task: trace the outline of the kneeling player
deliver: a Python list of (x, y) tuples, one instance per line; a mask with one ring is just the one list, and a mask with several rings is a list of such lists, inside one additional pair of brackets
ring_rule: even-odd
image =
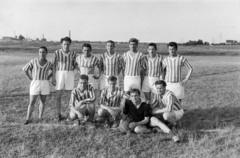
[(150, 109), (149, 105), (142, 101), (140, 97), (140, 90), (136, 89), (131, 89), (130, 94), (130, 100), (126, 100), (125, 105), (125, 106), (123, 109), (123, 117), (121, 121), (120, 122), (119, 128), (121, 132), (125, 132), (129, 133), (129, 131), (133, 131), (136, 133), (150, 133), (151, 131), (151, 130), (147, 128), (149, 123)]
[(73, 120), (78, 119), (78, 123), (79, 125), (81, 120), (82, 122), (85, 116), (89, 116), (89, 120), (92, 124), (94, 118), (95, 110), (95, 105), (94, 103), (95, 99), (95, 95), (93, 87), (89, 84), (88, 83), (88, 76), (86, 75), (80, 75), (80, 79), (78, 85), (71, 93), (70, 104), (69, 102), (70, 110), (70, 118)]
[(117, 77), (113, 76), (109, 76), (111, 77), (108, 77), (108, 87), (102, 90), (101, 94), (100, 107), (98, 111), (98, 115), (104, 119), (105, 121), (106, 126), (110, 126), (109, 119), (111, 117), (113, 117), (114, 123), (112, 127), (115, 128), (118, 126), (118, 122), (121, 111), (120, 105), (124, 92), (121, 88), (117, 87), (116, 88), (117, 81)]
[(181, 119), (184, 113), (184, 112), (181, 105), (179, 101), (174, 94), (174, 93), (168, 90), (166, 90), (166, 82), (161, 80), (155, 82), (157, 93), (154, 94), (151, 102), (152, 114), (153, 115), (150, 120), (150, 125), (154, 127), (155, 126), (156, 126), (163, 130), (164, 132), (169, 134), (173, 136), (174, 143), (179, 141), (179, 138), (173, 134), (173, 133), (169, 127), (165, 124), (165, 122), (170, 124), (171, 127), (175, 127), (177, 123), (175, 122), (180, 119)]

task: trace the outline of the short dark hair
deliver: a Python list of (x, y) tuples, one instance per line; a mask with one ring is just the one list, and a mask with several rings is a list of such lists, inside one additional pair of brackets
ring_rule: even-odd
[(140, 90), (136, 88), (132, 88), (130, 91), (130, 95), (132, 93), (138, 93), (139, 96), (140, 94)]
[(162, 80), (159, 80), (155, 82), (155, 86), (158, 85), (163, 85), (165, 88), (167, 86), (166, 82)]
[(83, 49), (85, 47), (91, 48), (89, 49), (92, 50), (92, 46), (88, 43), (83, 43), (82, 48)]
[(113, 82), (117, 81), (117, 77), (113, 76), (109, 76), (107, 80), (109, 81), (107, 82), (111, 81)]
[(112, 43), (115, 47), (115, 42), (111, 40), (109, 40), (105, 43), (107, 44), (108, 43)]
[(172, 47), (176, 47), (174, 48), (178, 49), (178, 46), (176, 42), (169, 42), (167, 45), (167, 47), (171, 46)]
[(61, 39), (61, 43), (64, 41), (69, 41), (71, 45), (72, 40), (70, 39), (72, 38), (66, 37), (62, 38)]
[(44, 49), (48, 54), (48, 50), (47, 47), (43, 46), (39, 47), (39, 49)]
[(150, 43), (149, 42), (148, 47), (151, 46), (155, 47), (156, 51), (157, 49), (157, 45), (154, 43)]
[(134, 43), (138, 44), (139, 40), (135, 38), (131, 38), (129, 41), (129, 43), (132, 42), (136, 42)]
[(83, 74), (81, 76), (80, 74), (80, 79), (85, 80), (87, 80), (88, 82), (89, 78), (87, 75)]

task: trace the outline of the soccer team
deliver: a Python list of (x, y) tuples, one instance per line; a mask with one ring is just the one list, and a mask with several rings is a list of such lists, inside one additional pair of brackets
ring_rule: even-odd
[[(115, 43), (110, 40), (106, 42), (106, 52), (100, 56), (100, 60), (91, 53), (92, 49), (91, 45), (87, 43), (82, 44), (82, 54), (78, 55), (75, 52), (70, 50), (71, 40), (68, 36), (61, 39), (62, 48), (55, 52), (53, 62), (48, 61), (46, 58), (48, 52), (47, 48), (43, 46), (39, 48), (39, 57), (32, 60), (25, 65), (23, 69), (31, 82), (30, 87), (30, 100), (27, 113), (27, 118), (24, 124), (29, 124), (31, 121), (31, 117), (37, 97), (40, 96), (39, 119), (42, 119), (46, 98), (50, 92), (49, 79), (52, 78), (52, 83), (55, 87), (56, 91), (55, 103), (57, 120), (61, 121), (63, 118), (61, 114), (61, 101), (63, 90), (66, 90), (70, 98), (69, 105), (70, 111), (69, 116), (71, 120), (75, 120), (78, 125), (87, 123), (89, 126), (94, 127), (94, 121), (103, 121), (105, 127), (110, 127), (118, 129), (124, 133), (130, 134), (131, 132), (142, 133), (158, 132), (160, 129), (164, 132), (170, 134), (176, 143), (180, 140), (173, 129), (177, 126), (177, 121), (183, 117), (184, 111), (181, 105), (181, 101), (185, 95), (184, 86), (189, 79), (193, 70), (191, 66), (185, 58), (177, 53), (178, 45), (174, 41), (167, 44), (169, 56), (165, 58), (157, 52), (157, 47), (155, 43), (149, 43), (147, 49), (149, 55), (145, 55), (138, 50), (138, 40), (134, 38), (129, 39), (129, 50), (121, 55), (115, 51)], [(98, 110), (98, 117), (95, 117), (95, 102), (98, 89), (98, 84), (97, 79), (100, 79), (100, 85), (101, 95)], [(74, 88), (74, 70), (77, 70), (80, 75), (77, 87)], [(187, 67), (188, 73), (184, 79), (181, 78), (182, 66)], [(119, 86), (119, 76), (122, 72), (124, 89)], [(94, 75), (95, 68), (98, 68), (98, 75)], [(145, 97), (141, 97), (141, 92), (143, 92)]]

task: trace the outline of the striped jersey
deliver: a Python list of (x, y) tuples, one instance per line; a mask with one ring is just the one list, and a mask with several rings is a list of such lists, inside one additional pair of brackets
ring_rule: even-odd
[(151, 58), (149, 55), (145, 56), (144, 55), (143, 62), (143, 68), (145, 71), (145, 75), (151, 77), (160, 77), (161, 74), (162, 76), (162, 65), (163, 57), (161, 55), (157, 54), (156, 55), (154, 58)]
[(35, 58), (33, 59), (23, 67), (23, 70), (26, 71), (30, 70), (31, 71), (33, 80), (48, 80), (49, 70), (52, 70), (52, 63), (49, 61), (48, 60), (44, 66), (42, 66), (40, 65), (39, 60), (38, 58)]
[(140, 72), (142, 68), (142, 64), (143, 54), (141, 52), (137, 52), (134, 57), (132, 56), (131, 55), (129, 51), (123, 54), (123, 66), (122, 66), (125, 70), (124, 74), (126, 75), (133, 76), (140, 76)]
[(90, 98), (92, 102), (95, 101), (95, 96), (93, 87), (89, 84), (87, 88), (84, 92), (81, 92), (79, 87), (77, 87), (72, 90), (69, 104), (70, 108), (71, 106), (75, 107), (75, 103), (76, 104), (82, 100)]
[(100, 104), (101, 104), (111, 107), (119, 107), (121, 102), (122, 96), (123, 98), (124, 91), (120, 88), (116, 87), (116, 89), (114, 93), (112, 95), (109, 91), (108, 93), (108, 88), (105, 88), (104, 91), (103, 89), (101, 93), (101, 97)]
[(182, 80), (181, 77), (181, 67), (184, 66), (185, 66), (190, 69), (191, 67), (191, 66), (188, 62), (186, 58), (185, 60), (185, 57), (179, 55), (175, 57), (171, 57), (169, 56), (163, 60), (163, 68), (166, 68), (166, 72), (165, 81), (168, 82), (180, 82)]
[(86, 57), (82, 54), (83, 55), (79, 55), (76, 59), (76, 62), (80, 70), (81, 75), (82, 74), (87, 74), (85, 75), (92, 74), (94, 73), (94, 70), (95, 66), (99, 67), (99, 60), (95, 56), (91, 54), (91, 56), (90, 57)]
[(100, 60), (99, 65), (101, 69), (103, 74), (109, 76), (118, 76), (122, 68), (122, 64), (123, 60), (121, 56), (119, 56), (121, 55), (115, 52), (114, 55), (110, 56), (109, 56), (107, 52), (106, 52), (100, 56)]
[(177, 111), (182, 109), (182, 107), (179, 101), (174, 94), (174, 93), (168, 90), (166, 90), (165, 94), (164, 94), (161, 99), (161, 95), (156, 93), (153, 93), (152, 99), (151, 102), (151, 106), (154, 108), (158, 108), (162, 109), (167, 107), (169, 110), (174, 111), (172, 110)]
[(69, 52), (70, 53), (65, 53), (61, 48), (60, 50), (56, 50), (55, 55), (53, 62), (56, 66), (56, 70), (61, 71), (73, 71), (74, 69), (74, 63), (76, 59), (77, 53), (76, 55), (75, 51)]

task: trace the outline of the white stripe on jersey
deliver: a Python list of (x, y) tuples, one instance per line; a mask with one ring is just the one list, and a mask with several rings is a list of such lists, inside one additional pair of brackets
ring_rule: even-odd
[(104, 75), (110, 76), (114, 75), (112, 76), (118, 76), (122, 68), (122, 64), (123, 60), (121, 56), (117, 53), (115, 51), (114, 55), (110, 56), (109, 56), (106, 51), (102, 56), (101, 54), (100, 61), (99, 65), (101, 69), (102, 70)]
[(122, 97), (123, 97), (124, 92), (121, 88), (115, 87), (117, 88), (115, 92), (113, 93), (115, 94), (108, 93), (108, 88), (106, 88), (102, 90), (100, 104), (102, 104), (106, 106), (113, 107), (119, 107), (121, 102)]
[[(94, 72), (94, 70), (95, 66), (99, 67), (99, 60), (95, 56), (91, 54), (91, 56), (87, 58), (82, 54), (83, 55), (79, 55), (76, 59), (76, 62), (79, 68), (87, 68), (90, 70), (87, 72)], [(87, 73), (86, 75), (88, 75)]]
[(157, 54), (156, 55), (154, 58), (151, 58), (149, 55), (145, 56), (144, 55), (143, 62), (143, 67), (146, 71), (145, 75), (151, 77), (160, 77), (161, 74), (162, 76), (162, 65), (163, 57), (161, 55)]
[(123, 54), (123, 58), (124, 62), (122, 67), (126, 68), (125, 69), (125, 70), (124, 74), (130, 76), (138, 76), (140, 75), (141, 67), (142, 69), (142, 64), (143, 54), (141, 52), (137, 52), (134, 57), (131, 56), (129, 51)]
[(74, 63), (76, 59), (76, 55), (75, 51), (69, 52), (70, 53), (65, 53), (61, 48), (60, 50), (56, 50), (55, 55), (55, 57), (53, 63), (56, 64), (56, 70), (61, 71), (73, 71), (74, 69)]
[(181, 67), (183, 66), (187, 66), (185, 67), (191, 68), (191, 67), (187, 60), (182, 56), (178, 55), (177, 57), (169, 57), (169, 56), (163, 60), (163, 68), (166, 68), (166, 74), (165, 81), (168, 82), (180, 82), (181, 80)]
[(174, 93), (168, 90), (167, 89), (164, 95), (163, 94), (162, 100), (160, 94), (154, 93), (153, 94), (151, 103), (154, 108), (157, 108), (155, 107), (162, 109), (168, 107), (172, 112), (172, 110), (177, 111), (182, 109), (182, 107), (179, 101), (174, 94)]
[(69, 104), (70, 108), (71, 106), (75, 107), (75, 103), (76, 104), (82, 100), (90, 98), (94, 98), (92, 97), (96, 95), (94, 95), (94, 90), (92, 86), (89, 84), (87, 89), (83, 92), (80, 91), (80, 88), (77, 87), (72, 90)]
[(48, 60), (44, 66), (41, 66), (39, 63), (39, 59), (37, 58), (35, 58), (33, 59), (23, 67), (24, 72), (25, 71), (28, 71), (28, 69), (31, 70), (32, 74), (33, 81), (34, 80), (49, 80), (47, 79), (48, 77), (48, 71), (51, 70), (52, 70), (52, 63), (49, 61)]

